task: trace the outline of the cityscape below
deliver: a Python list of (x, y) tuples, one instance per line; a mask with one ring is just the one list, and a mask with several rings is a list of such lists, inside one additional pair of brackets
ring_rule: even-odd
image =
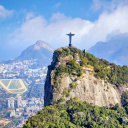
[[(17, 123), (14, 124), (14, 127), (18, 128), (22, 128), (23, 126), (23, 124), (25, 124), (28, 118), (36, 114), (38, 111), (43, 109), (44, 103), (44, 85), (47, 71), (47, 67), (45, 65), (44, 67), (32, 68), (37, 64), (37, 60), (36, 59), (33, 59), (29, 60), (25, 60), (11, 63), (7, 64), (4, 63), (0, 64), (0, 83), (1, 81), (0, 88), (0, 92), (3, 93), (6, 91), (7, 95), (5, 95), (4, 100), (4, 102), (1, 101), (2, 104), (5, 103), (4, 108), (2, 105), (1, 108), (0, 115), (1, 115), (0, 119), (0, 123), (4, 125), (6, 125), (12, 122), (14, 122), (14, 117), (18, 120)], [(26, 91), (21, 92), (21, 89), (22, 87), (19, 81), (22, 80), (23, 83), (26, 89)]]

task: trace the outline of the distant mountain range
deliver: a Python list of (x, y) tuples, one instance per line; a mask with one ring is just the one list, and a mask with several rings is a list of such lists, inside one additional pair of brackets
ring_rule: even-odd
[[(97, 43), (92, 47), (88, 50), (88, 52), (95, 55), (96, 57), (105, 59), (111, 62), (115, 63), (119, 65), (127, 65), (128, 67), (128, 33), (122, 33), (124, 34), (120, 34), (113, 37), (107, 41), (105, 42), (99, 42)], [(53, 49), (49, 44), (40, 40), (39, 39), (36, 43), (30, 46), (23, 51), (20, 56), (16, 57), (14, 60), (10, 60), (2, 62), (3, 63), (9, 63), (18, 61), (23, 60), (37, 59), (37, 63), (39, 67), (47, 66), (51, 63), (52, 59), (52, 55), (54, 50)]]
[(88, 52), (95, 55), (96, 57), (105, 59), (111, 62), (113, 62), (119, 65), (127, 65), (128, 67), (128, 33), (122, 33), (124, 34), (120, 34), (111, 38), (109, 41), (105, 42), (99, 42), (97, 43), (92, 47), (88, 50)]
[(20, 56), (17, 57), (13, 60), (9, 60), (4, 62), (4, 63), (8, 63), (20, 61), (33, 59), (37, 59), (37, 65), (35, 65), (40, 67), (47, 66), (50, 64), (52, 57), (52, 56), (54, 49), (47, 43), (40, 40), (39, 39), (36, 43), (30, 46), (23, 51)]

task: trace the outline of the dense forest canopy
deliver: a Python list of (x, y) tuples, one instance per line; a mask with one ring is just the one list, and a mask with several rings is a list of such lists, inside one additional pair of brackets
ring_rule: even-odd
[(127, 128), (128, 126), (128, 116), (123, 107), (119, 107), (118, 103), (114, 106), (111, 105), (111, 108), (110, 108), (103, 106), (104, 107), (95, 106), (91, 105), (86, 102), (82, 102), (76, 97), (73, 98), (65, 103), (63, 98), (62, 100), (62, 98), (58, 101), (51, 103), (51, 105), (44, 108), (44, 110), (40, 111), (34, 116), (29, 118), (27, 122), (24, 126), (24, 128), (35, 128), (33, 127), (40, 128), (70, 128), (68, 127), (77, 128), (85, 128), (83, 127), (92, 128)]

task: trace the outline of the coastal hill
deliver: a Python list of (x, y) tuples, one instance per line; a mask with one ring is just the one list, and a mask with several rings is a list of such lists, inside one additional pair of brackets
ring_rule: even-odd
[[(49, 67), (45, 85), (45, 97), (44, 101), (46, 106), (50, 104), (51, 101), (56, 101), (60, 99), (60, 98), (64, 98), (66, 101), (75, 97), (78, 97), (80, 101), (85, 101), (92, 104), (100, 106), (108, 106), (111, 104), (115, 105), (115, 104), (119, 103), (121, 105), (120, 97), (122, 93), (121, 92), (128, 88), (121, 87), (124, 85), (128, 86), (128, 71), (127, 67), (123, 67), (117, 66), (114, 64), (110, 63), (105, 60), (94, 58), (96, 57), (90, 54), (85, 51), (82, 51), (76, 48), (72, 48), (64, 47), (66, 48), (62, 48), (58, 49), (54, 52), (52, 64)], [(120, 72), (119, 74), (117, 73)], [(125, 77), (120, 77), (123, 76)]]
[(43, 41), (39, 40), (36, 42), (36, 43), (30, 46), (23, 51), (20, 56), (16, 57), (15, 59), (2, 62), (0, 62), (6, 64), (10, 63), (22, 61), (27, 60), (33, 60), (35, 59), (37, 63), (38, 64), (34, 66), (37, 67), (41, 67), (48, 66), (50, 64), (52, 57), (54, 49), (47, 43)]
[[(124, 91), (127, 91), (128, 83), (128, 68), (125, 66), (121, 67), (102, 59), (97, 59), (94, 55), (87, 53), (85, 49), (82, 51), (74, 47), (63, 47), (54, 51), (52, 63), (48, 68), (47, 76), (45, 84), (45, 92), (44, 103), (46, 107), (42, 111), (38, 112), (35, 116), (31, 117), (24, 126), (24, 128), (35, 127), (71, 127), (75, 128), (82, 127), (94, 128), (105, 127), (120, 127), (127, 126), (128, 120), (128, 114), (127, 116), (128, 111), (127, 104), (128, 94)], [(123, 106), (124, 108), (120, 107)]]
[(53, 52), (53, 50), (50, 45), (45, 42), (44, 42), (40, 40), (38, 40), (35, 44), (30, 46), (22, 52), (20, 56), (19, 57), (15, 59), (15, 61), (24, 60), (37, 59), (37, 62), (39, 66), (45, 66), (49, 64), (50, 64), (51, 59)]

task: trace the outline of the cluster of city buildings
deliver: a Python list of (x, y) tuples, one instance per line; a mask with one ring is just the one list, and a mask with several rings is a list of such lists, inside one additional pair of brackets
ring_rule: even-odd
[(22, 97), (20, 96), (16, 97), (18, 98), (11, 97), (7, 99), (8, 103), (8, 110), (10, 113), (10, 118), (13, 117), (17, 117), (15, 118), (21, 117), (21, 120), (17, 127), (22, 126), (22, 128), (24, 123), (25, 125), (26, 120), (31, 116), (35, 115), (38, 111), (42, 110), (44, 105), (44, 101), (43, 97), (39, 98), (34, 98), (36, 97), (30, 98), (29, 98), (26, 100), (22, 100)]
[[(0, 79), (24, 79), (27, 84), (27, 90), (29, 91), (30, 86), (38, 85), (39, 84), (43, 86), (44, 85), (47, 72), (47, 67), (39, 67), (37, 65), (35, 69), (34, 66), (38, 64), (36, 59), (33, 60), (26, 60), (15, 62), (14, 62), (7, 64), (0, 64)], [(23, 126), (23, 124), (25, 124), (28, 118), (34, 115), (39, 111), (43, 109), (44, 102), (43, 98), (43, 94), (42, 96), (38, 98), (32, 97), (33, 98), (26, 97), (24, 101), (22, 98), (22, 96), (14, 97), (7, 98), (7, 110), (10, 114), (8, 119), (10, 119), (10, 122), (12, 117), (19, 118), (20, 118), (20, 124), (19, 124), (14, 128), (22, 128)], [(44, 93), (43, 91), (42, 94)]]
[(42, 80), (46, 77), (47, 71), (47, 67), (45, 67), (45, 66), (41, 68), (39, 67), (35, 69), (33, 68), (32, 67), (37, 64), (37, 60), (35, 59), (31, 59), (33, 60), (27, 60), (15, 62), (8, 64), (0, 64), (0, 78), (5, 79), (10, 79), (8, 78), (12, 79), (15, 78), (13, 79), (20, 78), (26, 78), (26, 82), (29, 84), (31, 84), (33, 81), (32, 82), (31, 78), (35, 78), (34, 80), (39, 83), (40, 81), (40, 83), (44, 82)]

